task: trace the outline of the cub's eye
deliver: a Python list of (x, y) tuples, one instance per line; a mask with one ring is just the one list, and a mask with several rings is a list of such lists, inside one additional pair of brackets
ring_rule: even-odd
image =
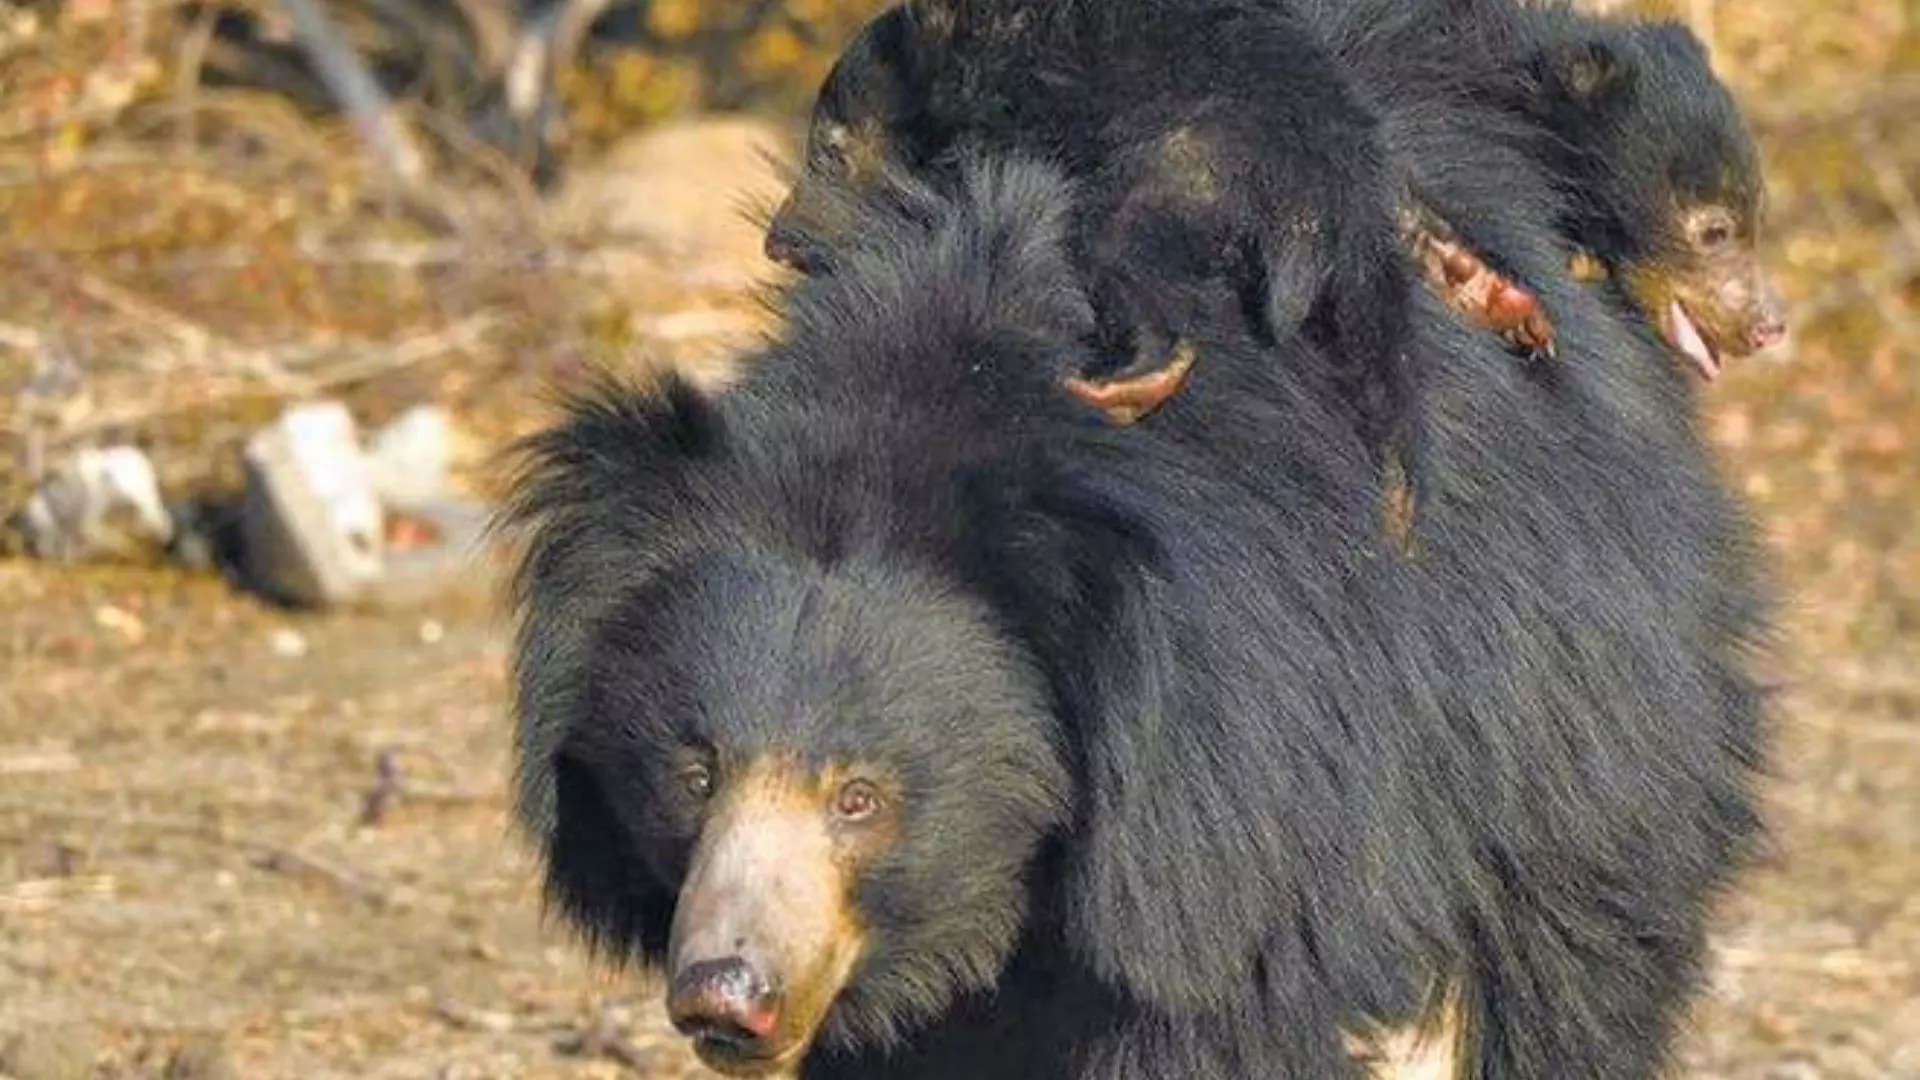
[(1734, 238), (1734, 225), (1723, 212), (1707, 211), (1699, 214), (1691, 223), (1691, 230), (1695, 244), (1703, 250), (1713, 250), (1722, 247)]
[(859, 779), (848, 781), (836, 794), (833, 803), (833, 813), (843, 821), (856, 822), (869, 818), (881, 808), (882, 800), (879, 791), (871, 782)]
[(695, 798), (704, 800), (712, 794), (713, 778), (711, 769), (703, 764), (693, 764), (683, 769), (680, 774), (680, 780), (685, 789)]

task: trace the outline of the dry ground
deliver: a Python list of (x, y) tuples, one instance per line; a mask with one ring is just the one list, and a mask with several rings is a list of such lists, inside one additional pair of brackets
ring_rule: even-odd
[[(404, 612), (301, 615), (271, 609), (213, 579), (145, 569), (69, 570), (0, 559), (0, 1077), (666, 1077), (691, 1074), (645, 982), (592, 970), (562, 930), (542, 923), (533, 862), (509, 822), (502, 623), (482, 598)], [(1785, 590), (1774, 851), (1726, 905), (1711, 984), (1685, 1052), (1686, 1075), (1757, 1080), (1920, 1078), (1920, 347), (1920, 230), (1915, 13), (1899, 0), (1804, 4), (1691, 4), (1709, 15), (1729, 74), (1762, 118), (1780, 230), (1772, 251), (1802, 324), (1790, 359), (1741, 367), (1707, 395), (1714, 443), (1762, 522)], [(260, 115), (222, 98), (189, 139), (156, 120), (171, 149), (156, 158), (84, 131), (62, 161), (15, 168), (0, 134), (0, 271), (9, 300), (0, 329), (53, 335), (89, 372), (94, 400), (54, 402), (52, 431), (128, 428), (157, 450), (170, 478), (229, 478), (235, 438), (300, 379), (336, 385), (371, 417), (422, 396), (450, 403), (487, 444), (539, 420), (528, 388), (606, 358), (687, 360), (752, 320), (739, 286), (755, 272), (748, 253), (694, 267), (655, 244), (611, 262), (562, 241), (525, 254), (514, 199), (474, 199), (474, 235), (436, 239), (341, 196), (355, 181), (324, 164), (352, 157), (336, 130), (278, 140), (237, 168), (220, 140), (259, 140)], [(0, 391), (19, 391), (34, 373), (0, 347)], [(574, 235), (619, 217), (586, 195)], [(676, 220), (725, 213), (725, 197), (673, 209)], [(699, 192), (727, 192), (727, 176), (702, 175)], [(650, 204), (673, 204), (672, 184), (648, 187)]]

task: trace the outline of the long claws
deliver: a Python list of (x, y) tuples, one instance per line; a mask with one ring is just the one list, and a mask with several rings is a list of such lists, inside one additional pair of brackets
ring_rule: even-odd
[(1127, 427), (1157, 409), (1185, 386), (1196, 360), (1196, 351), (1191, 342), (1182, 341), (1175, 345), (1167, 364), (1142, 374), (1097, 381), (1071, 376), (1064, 380), (1063, 386), (1072, 396), (1102, 412), (1111, 423)]
[(1551, 359), (1557, 355), (1554, 327), (1535, 294), (1498, 273), (1462, 243), (1442, 233), (1442, 226), (1412, 222), (1403, 225), (1428, 283), (1454, 311), (1473, 324), (1492, 331), (1533, 357)]

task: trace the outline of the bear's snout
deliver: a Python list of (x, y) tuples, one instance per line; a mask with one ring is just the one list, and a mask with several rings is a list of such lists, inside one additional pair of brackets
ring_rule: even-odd
[(779, 1014), (779, 997), (764, 974), (743, 957), (736, 956), (693, 963), (673, 975), (668, 994), (668, 1013), (676, 1029), (689, 1037), (729, 1044), (745, 1056), (758, 1056), (761, 1043), (774, 1033)]
[(710, 1067), (735, 1076), (766, 1075), (788, 1066), (805, 1052), (849, 976), (865, 940), (851, 903), (853, 863), (829, 828), (827, 804), (833, 788), (831, 781), (772, 762), (747, 768), (718, 791), (675, 906), (668, 952), (670, 1018)]

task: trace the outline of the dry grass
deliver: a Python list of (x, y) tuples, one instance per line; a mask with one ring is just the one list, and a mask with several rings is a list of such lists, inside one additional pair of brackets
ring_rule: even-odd
[[(653, 316), (681, 310), (752, 312), (737, 283), (705, 281), (656, 251), (608, 244), (553, 216), (524, 180), (445, 118), (414, 109), (415, 131), (445, 136), (432, 144), (436, 167), (417, 189), (396, 197), (339, 119), (304, 115), (278, 95), (199, 85), (205, 37), (161, 0), (69, 4), (67, 19), (0, 6), (0, 174), (0, 270), (9, 300), (0, 316), (0, 394), (14, 405), (0, 416), (0, 503), (12, 504), (39, 463), (69, 444), (132, 435), (157, 453), (167, 481), (225, 481), (236, 439), (284, 402), (325, 392), (343, 394), (371, 421), (409, 400), (430, 397), (464, 410), (495, 437), (538, 421), (526, 407), (528, 383), (600, 366), (676, 362), (696, 351), (704, 332)], [(98, 8), (99, 18), (75, 19), (71, 12)]]

